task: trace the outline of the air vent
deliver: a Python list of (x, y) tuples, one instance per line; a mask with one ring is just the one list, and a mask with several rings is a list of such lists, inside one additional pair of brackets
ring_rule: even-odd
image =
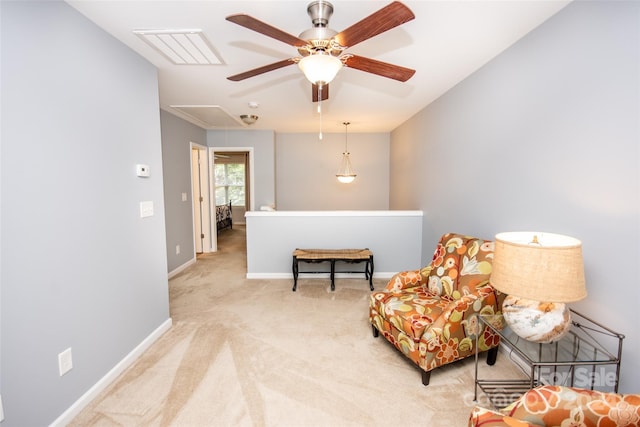
[(205, 37), (201, 30), (197, 29), (184, 29), (182, 30), (134, 30), (133, 33), (139, 37), (173, 63), (179, 65), (220, 65), (224, 62), (215, 51), (210, 43)]

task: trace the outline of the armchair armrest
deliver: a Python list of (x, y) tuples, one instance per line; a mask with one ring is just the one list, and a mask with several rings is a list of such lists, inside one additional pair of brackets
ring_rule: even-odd
[(475, 352), (475, 337), (480, 333), (478, 343), (480, 351), (489, 350), (499, 344), (499, 337), (488, 328), (481, 331), (479, 327), (478, 315), (493, 315), (499, 310), (497, 292), (489, 285), (477, 287), (474, 293), (464, 295), (458, 299), (452, 300), (443, 298), (440, 304), (444, 305), (441, 313), (430, 326), (424, 332), (420, 341), (420, 346), (425, 349), (424, 354), (425, 359), (421, 367), (426, 370), (430, 370), (440, 366), (471, 355)]
[(637, 425), (640, 421), (640, 395), (634, 394), (622, 394), (555, 385), (543, 385), (530, 390), (509, 406), (501, 411), (505, 414), (518, 419), (523, 419), (543, 425), (558, 426), (566, 420), (573, 420), (578, 415), (585, 425)]
[(386, 291), (392, 293), (398, 293), (405, 289), (421, 286), (424, 280), (421, 270), (411, 270), (402, 272), (396, 274), (390, 279), (385, 288)]
[(530, 427), (528, 426), (539, 427), (538, 425), (531, 424), (525, 421), (514, 418), (504, 414), (504, 413), (485, 408), (476, 405), (472, 410), (469, 418), (468, 427)]

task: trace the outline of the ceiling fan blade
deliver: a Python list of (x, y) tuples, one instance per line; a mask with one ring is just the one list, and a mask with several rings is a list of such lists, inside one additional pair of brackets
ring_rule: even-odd
[(287, 59), (270, 64), (254, 69), (241, 73), (231, 76), (227, 77), (228, 80), (235, 81), (239, 81), (262, 74), (271, 71), (290, 65), (294, 64), (297, 62), (292, 58)]
[(333, 38), (343, 47), (351, 47), (361, 42), (398, 26), (415, 18), (415, 16), (409, 8), (400, 2), (395, 1), (339, 33)]
[(279, 29), (250, 16), (245, 14), (234, 14), (226, 17), (226, 20), (275, 39), (295, 47), (303, 47), (307, 45), (307, 41), (287, 33)]
[[(312, 102), (318, 102), (319, 98), (319, 93), (320, 93), (318, 85), (314, 84), (312, 84)], [(321, 97), (320, 101), (326, 101), (329, 97), (329, 86), (330, 85), (326, 84), (322, 86)]]
[(404, 82), (411, 78), (415, 74), (415, 70), (387, 63), (355, 55), (346, 55), (344, 63), (347, 67), (356, 69)]

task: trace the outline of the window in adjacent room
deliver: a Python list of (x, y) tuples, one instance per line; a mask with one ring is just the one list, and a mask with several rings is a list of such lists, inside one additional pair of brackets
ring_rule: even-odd
[(245, 206), (245, 197), (246, 167), (244, 159), (239, 162), (231, 157), (228, 159), (217, 159), (214, 166), (215, 176), (215, 191), (216, 205), (225, 205), (231, 202), (232, 206)]

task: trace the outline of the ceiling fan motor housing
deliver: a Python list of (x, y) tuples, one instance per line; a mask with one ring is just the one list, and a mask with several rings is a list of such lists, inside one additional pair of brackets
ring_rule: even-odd
[(307, 12), (311, 19), (312, 23), (314, 27), (327, 27), (330, 19), (333, 13), (333, 5), (326, 1), (318, 0), (320, 1), (315, 1), (309, 4), (307, 8)]
[(341, 51), (334, 49), (331, 40), (338, 32), (328, 27), (329, 20), (333, 13), (333, 5), (325, 1), (314, 1), (308, 5), (307, 11), (312, 21), (313, 27), (302, 32), (298, 38), (308, 41), (309, 45), (299, 48), (298, 51), (302, 56), (306, 56), (320, 52), (327, 53), (334, 56), (340, 55)]

